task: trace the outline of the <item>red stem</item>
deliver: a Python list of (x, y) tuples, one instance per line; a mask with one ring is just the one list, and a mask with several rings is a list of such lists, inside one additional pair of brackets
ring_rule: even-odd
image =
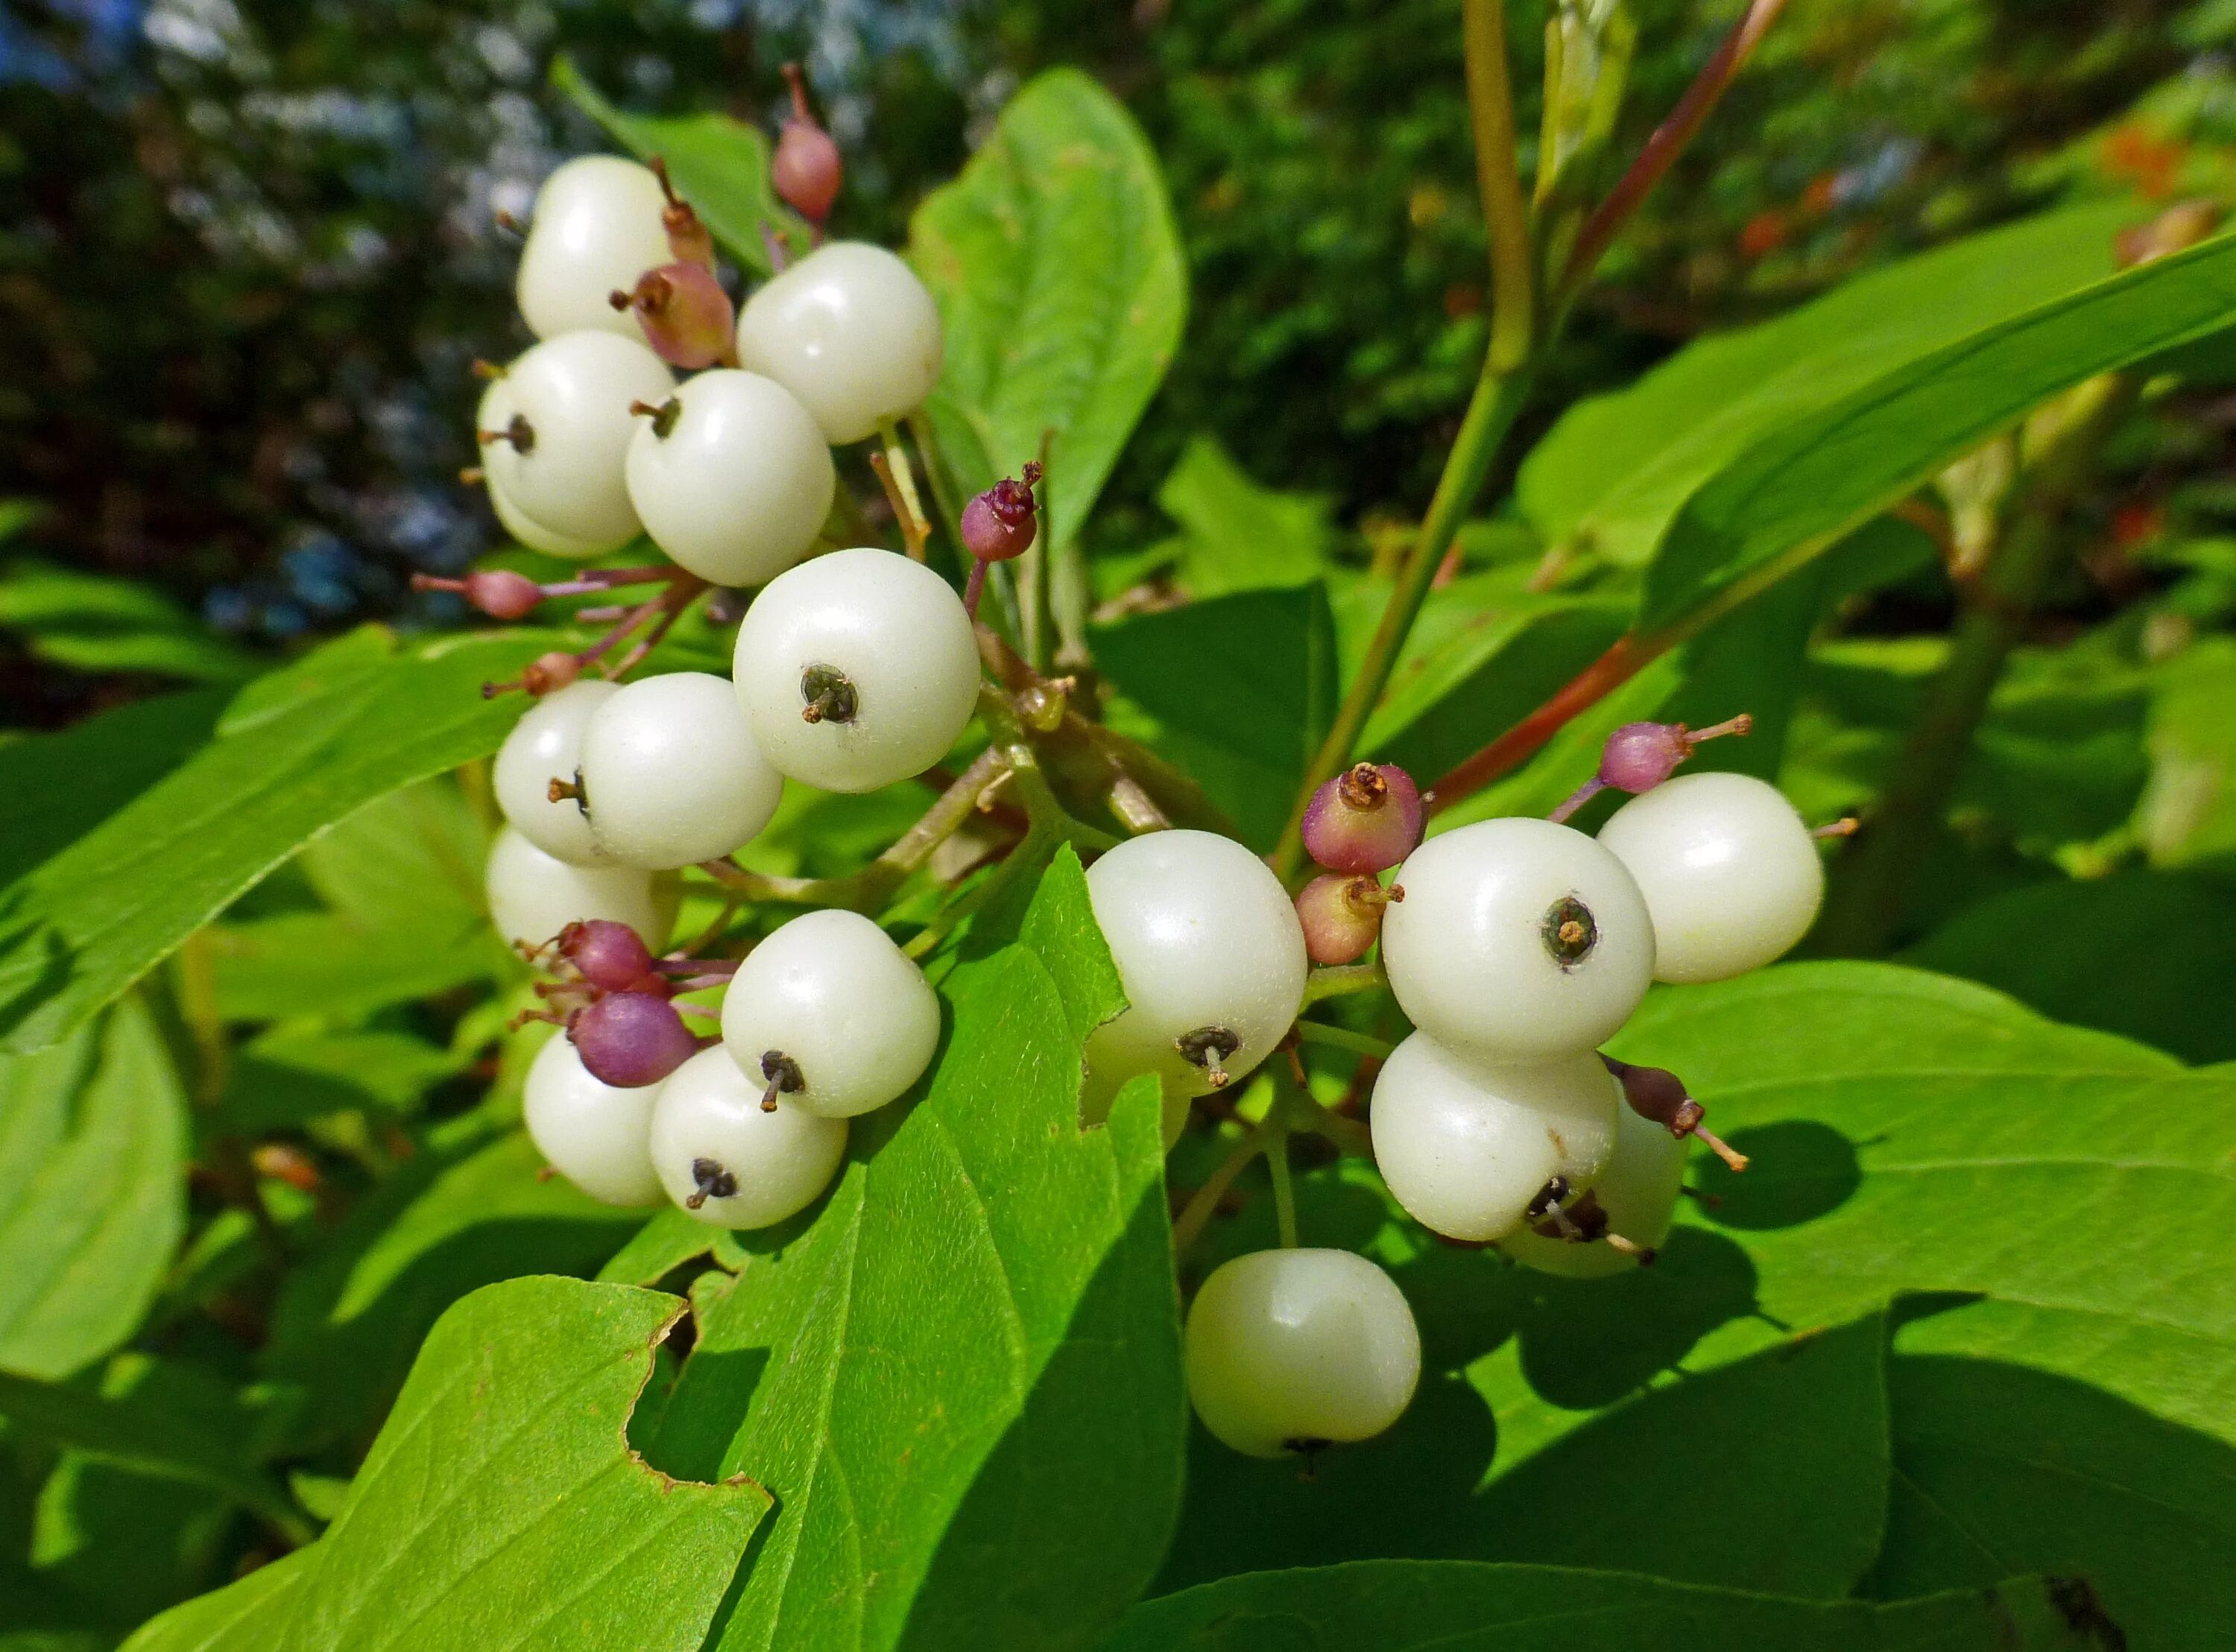
[(1668, 646), (1628, 637), (1622, 638), (1524, 719), (1439, 777), (1424, 798), (1431, 814), (1442, 811), (1513, 770), (1546, 744), (1561, 728), (1629, 679)]
[(1674, 109), (1652, 134), (1641, 154), (1582, 226), (1562, 277), (1561, 290), (1565, 296), (1578, 291), (1623, 224), (1632, 215), (1694, 137), (1753, 51), (1784, 8), (1786, 0), (1753, 0), (1747, 11), (1701, 69)]

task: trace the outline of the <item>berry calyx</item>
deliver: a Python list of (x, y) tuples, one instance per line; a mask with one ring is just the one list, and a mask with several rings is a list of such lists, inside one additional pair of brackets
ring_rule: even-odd
[(1029, 462), (1023, 467), (1023, 480), (1005, 478), (974, 497), (964, 508), (960, 522), (964, 546), (974, 558), (985, 562), (1009, 560), (1024, 554), (1036, 537), (1037, 509), (1033, 490), (1043, 473), (1038, 462)]
[(1597, 774), (1549, 815), (1555, 823), (1565, 823), (1601, 790), (1611, 788), (1635, 795), (1661, 785), (1705, 742), (1726, 736), (1744, 736), (1752, 731), (1752, 715), (1743, 714), (1698, 731), (1688, 730), (1685, 724), (1636, 722), (1619, 726), (1607, 738)]
[(1175, 1037), (1174, 1046), (1184, 1060), (1203, 1070), (1213, 1089), (1224, 1088), (1233, 1077), (1222, 1065), (1240, 1050), (1242, 1040), (1234, 1032), (1222, 1026), (1213, 1025), (1194, 1029)]
[(1395, 765), (1362, 763), (1325, 783), (1315, 791), (1304, 816), (1301, 837), (1312, 860), (1333, 871), (1358, 875), (1376, 874), (1402, 862), (1423, 841), (1424, 816), (1418, 789), (1407, 771)]
[(1394, 885), (1385, 890), (1372, 876), (1327, 873), (1313, 880), (1296, 898), (1296, 907), (1312, 961), (1323, 966), (1350, 964), (1364, 956), (1379, 935), (1384, 908), (1405, 898), (1403, 886)]
[(609, 920), (596, 919), (569, 924), (557, 936), (556, 949), (591, 986), (614, 992), (640, 989), (638, 985), (654, 972), (654, 961), (649, 948), (632, 928)]
[(1676, 1138), (1694, 1137), (1705, 1144), (1735, 1172), (1746, 1170), (1750, 1162), (1746, 1156), (1737, 1152), (1704, 1126), (1705, 1107), (1691, 1097), (1683, 1081), (1668, 1070), (1634, 1065), (1602, 1054), (1600, 1059), (1617, 1080), (1631, 1109), (1641, 1117), (1664, 1127)]
[(858, 694), (852, 682), (837, 667), (819, 664), (809, 666), (803, 673), (801, 681), (802, 719), (811, 724), (826, 722), (838, 725), (853, 722), (858, 709)]
[(808, 103), (804, 77), (797, 63), (788, 62), (782, 66), (792, 99), (792, 114), (784, 121), (772, 162), (771, 180), (779, 197), (821, 231), (841, 186), (844, 166), (836, 142), (815, 119)]
[(734, 360), (734, 310), (728, 295), (706, 264), (678, 261), (643, 272), (632, 290), (615, 290), (608, 300), (614, 310), (633, 311), (652, 351), (669, 365), (694, 370)]
[(684, 1201), (685, 1209), (694, 1210), (700, 1209), (709, 1197), (727, 1198), (734, 1196), (739, 1190), (736, 1176), (714, 1159), (700, 1157), (692, 1160), (691, 1170), (696, 1189)]
[(658, 181), (665, 202), (661, 221), (675, 260), (699, 265), (711, 271), (715, 261), (712, 234), (691, 206), (676, 193), (663, 157), (653, 156), (648, 164)]
[(636, 1088), (659, 1083), (699, 1051), (700, 1042), (685, 1026), (677, 1009), (665, 997), (638, 991), (608, 992), (569, 1017), (566, 1029), (587, 1071), (600, 1081), (620, 1088)]
[(805, 1088), (805, 1080), (798, 1064), (782, 1052), (772, 1050), (763, 1053), (760, 1065), (766, 1084), (760, 1103), (762, 1111), (772, 1112), (777, 1110), (780, 1095), (798, 1092)]

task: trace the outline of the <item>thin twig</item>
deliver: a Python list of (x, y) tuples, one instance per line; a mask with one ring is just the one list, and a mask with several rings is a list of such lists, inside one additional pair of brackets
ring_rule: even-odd
[(1463, 39), (1467, 85), (1475, 143), (1479, 189), (1490, 244), (1493, 304), (1490, 357), (1500, 372), (1516, 371), (1530, 355), (1536, 324), (1529, 214), (1518, 174), (1512, 94), (1507, 60), (1503, 0), (1466, 0), (1463, 9)]

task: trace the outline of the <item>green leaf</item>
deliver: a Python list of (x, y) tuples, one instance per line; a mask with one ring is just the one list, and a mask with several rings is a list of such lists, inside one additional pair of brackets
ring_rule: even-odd
[(1904, 496), (1953, 460), (2062, 390), (2227, 324), (2236, 307), (2236, 238), (2222, 238), (2134, 269), (1988, 327), (1865, 382), (1803, 417), (1787, 417), (1729, 460), (1691, 493), (1670, 524), (1648, 570), (1639, 622), (1647, 628), (1666, 626), (1734, 588), (1766, 583), (1799, 566)]
[(385, 1032), (326, 1032), (274, 1030), (239, 1048), (227, 1077), (227, 1088), (214, 1112), (223, 1130), (252, 1139), (277, 1131), (299, 1129), (336, 1112), (370, 1110), (393, 1118), (411, 1112), (427, 1089), (462, 1071), (466, 1063), (457, 1053), (406, 1033)]
[(57, 1047), (33, 1056), (0, 1056), (0, 1367), (33, 1377), (60, 1378), (78, 1371), (128, 1339), (153, 1300), (184, 1229), (185, 1100), (154, 1020), (136, 1000), (126, 1000), (97, 1026), (83, 1027)]
[(1317, 581), (1299, 587), (1247, 591), (1139, 616), (1090, 631), (1098, 665), (1151, 726), (1137, 730), (1190, 772), (1240, 825), (1245, 840), (1267, 847), (1286, 819), (1288, 803), (1332, 716), (1338, 691), (1333, 625), (1325, 586)]
[(1889, 1376), (1895, 1418), (1893, 1499), (1889, 1530), (1870, 1592), (1887, 1597), (1977, 1583), (2001, 1565), (2016, 1564), (2072, 1579), (2136, 1648), (2214, 1649), (2236, 1605), (2236, 1517), (2231, 1517), (2236, 1461), (2226, 1424), (2226, 1351), (2168, 1328), (2135, 1321), (2119, 1328), (2134, 1382), (2110, 1387), (2064, 1374), (2105, 1340), (2107, 1327), (2098, 1316), (1989, 1299), (1958, 1307), (1924, 1302), (1898, 1334)]
[(771, 143), (762, 130), (725, 114), (703, 113), (678, 116), (651, 116), (631, 114), (615, 107), (585, 79), (568, 56), (555, 56), (549, 74), (554, 87), (639, 159), (663, 158), (678, 193), (693, 207), (723, 248), (745, 268), (764, 277), (773, 271), (762, 227), (774, 230), (793, 252), (806, 252), (812, 241), (806, 225), (775, 197), (770, 180)]
[(286, 1611), (314, 1564), (315, 1550), (301, 1550), (256, 1569), (227, 1587), (183, 1603), (141, 1627), (126, 1643), (128, 1652), (272, 1652), (271, 1625)]
[(311, 1441), (357, 1437), (379, 1413), (401, 1380), (419, 1338), (455, 1301), (483, 1285), (525, 1273), (592, 1274), (642, 1222), (642, 1213), (597, 1204), (560, 1178), (540, 1179), (541, 1158), (523, 1134), (511, 1132), (490, 1139), (483, 1121), (468, 1118), (417, 1156), (359, 1207), (322, 1250), (289, 1275), (273, 1312), (264, 1366), (268, 1374), (304, 1386), (314, 1402), (306, 1426)]
[(371, 927), (339, 914), (295, 911), (245, 921), (214, 924), (207, 933), (220, 1010), (231, 1021), (266, 1021), (314, 1016), (329, 1022), (347, 1021), (387, 1006), (431, 997), (491, 978), (507, 968), (505, 951), (484, 914), (451, 914), (426, 926)]
[[(1859, 1603), (1809, 1603), (1686, 1585), (1634, 1575), (1542, 1566), (1454, 1562), (1374, 1561), (1332, 1567), (1248, 1574), (1143, 1603), (1132, 1611), (1102, 1652), (1501, 1652), (1543, 1640), (1568, 1652), (2081, 1652), (2086, 1642), (2074, 1635), (2041, 1584), (2024, 1581), (1880, 1608)], [(1641, 1543), (1652, 1543), (1653, 1524), (1639, 1532)], [(1547, 1519), (1568, 1518), (1566, 1511), (1546, 1511)]]
[(1182, 528), (1175, 552), (1180, 581), (1193, 598), (1202, 599), (1250, 588), (1303, 584), (1326, 573), (1332, 545), (1332, 501), (1324, 495), (1284, 492), (1262, 487), (1247, 475), (1215, 437), (1194, 436), (1157, 494), (1157, 505)]
[(929, 196), (911, 220), (910, 259), (938, 301), (945, 332), (945, 368), (926, 411), (959, 497), (976, 494), (1040, 455), (1044, 435), (1053, 433), (1047, 491), (1051, 544), (1074, 540), (1176, 351), (1186, 309), (1186, 277), (1174, 224), (1154, 157), (1130, 114), (1097, 82), (1075, 69), (1057, 69), (1031, 80), (1005, 107), (992, 134), (955, 182)]
[(652, 1457), (680, 1472), (746, 1472), (772, 1491), (779, 1510), (720, 1643), (727, 1650), (1092, 1647), (1149, 1577), (1166, 1544), (1178, 1498), (1183, 1404), (1155, 1094), (1146, 1084), (1121, 1092), (1107, 1126), (1078, 1127), (1079, 1045), (1073, 1018), (1115, 1013), (1107, 956), (1080, 967), (1094, 928), (1082, 873), (1067, 849), (1045, 875), (1024, 929), (1049, 950), (1018, 942), (959, 963), (943, 982), (954, 1027), (924, 1094), (861, 1119), (843, 1180), (806, 1229), (744, 1236), (755, 1253), (727, 1295), (709, 1306)]
[(0, 891), (0, 1022), (13, 1049), (36, 1049), (54, 1042), (123, 991), (204, 922), (314, 836), (384, 794), (494, 751), (518, 714), (517, 705), (481, 697), (482, 684), (514, 674), (550, 643), (546, 635), (517, 633), (401, 646), (388, 643), (377, 664), (355, 664), (275, 705), (269, 702), (79, 839)]
[(2200, 983), (2236, 981), (2236, 892), (2200, 876), (2134, 870), (2096, 880), (2056, 880), (1992, 898), (1966, 908), (1903, 955), (1904, 962), (1989, 984), (2056, 1019), (2123, 1034), (2198, 1063), (2236, 1059), (2236, 1022), (2223, 995), (2200, 989)]
[(12, 562), (0, 575), (0, 627), (20, 632), (34, 656), (75, 670), (89, 672), (141, 672), (199, 682), (234, 682), (253, 673), (259, 665), (254, 656), (223, 639), (149, 585), (65, 568), (29, 559)]
[(265, 1644), (278, 1652), (351, 1652), (405, 1644), (435, 1652), (516, 1649), (686, 1652), (699, 1646), (769, 1498), (752, 1484), (697, 1485), (665, 1477), (630, 1453), (623, 1430), (653, 1367), (654, 1347), (684, 1310), (681, 1300), (624, 1286), (529, 1277), (491, 1287), (456, 1305), (432, 1330), (339, 1517), (280, 1599), (258, 1603)]
[(2138, 807), (2137, 825), (2154, 865), (2177, 867), (2236, 857), (2236, 728), (2228, 710), (2236, 701), (2236, 639), (2216, 636), (2195, 645), (2157, 672), (2152, 698), (2149, 738), (2151, 772), (2148, 788)]
[(89, 718), (61, 732), (20, 738), (0, 744), (0, 888), (6, 888), (115, 812), (187, 761), (207, 739), (227, 700), (222, 691), (207, 690), (135, 702)]
[(669, 1204), (650, 1218), (601, 1268), (597, 1276), (602, 1281), (654, 1287), (676, 1269), (707, 1255), (714, 1247), (718, 1232), (681, 1209)]
[(2114, 238), (2136, 213), (2123, 201), (2054, 212), (1959, 241), (1844, 283), (1820, 298), (1763, 324), (1695, 343), (1622, 391), (1579, 403), (1529, 455), (1516, 483), (1519, 503), (1545, 534), (1630, 567), (1647, 564), (1690, 494), (1764, 440), (1931, 352), (2101, 281), (2115, 272)]

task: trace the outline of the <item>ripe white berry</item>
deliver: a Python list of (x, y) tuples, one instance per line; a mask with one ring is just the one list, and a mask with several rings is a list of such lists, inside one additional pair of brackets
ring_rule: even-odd
[(596, 843), (617, 862), (647, 869), (677, 869), (727, 855), (749, 841), (765, 827), (781, 798), (782, 778), (760, 753), (728, 682), (707, 672), (679, 672), (630, 683), (604, 699), (590, 716), (581, 738), (582, 807)]
[(812, 1203), (831, 1183), (843, 1156), (849, 1128), (845, 1119), (823, 1118), (783, 1098), (773, 1111), (763, 1110), (761, 1084), (748, 1080), (724, 1049), (710, 1048), (688, 1059), (665, 1079), (653, 1109), (649, 1150), (655, 1171), (671, 1199), (702, 1223), (734, 1229), (760, 1229), (784, 1220)]
[(632, 405), (662, 403), (674, 390), (673, 374), (643, 343), (607, 332), (577, 331), (559, 335), (531, 348), (510, 365), (483, 403), (491, 414), (510, 409), (503, 423), (481, 427), (483, 467), (490, 486), (528, 521), (569, 541), (610, 551), (642, 531), (626, 485), (626, 456), (639, 423)]
[(553, 172), (538, 192), (518, 268), (516, 291), (519, 308), (531, 332), (542, 339), (579, 330), (602, 331), (636, 339), (640, 327), (632, 311), (612, 308), (610, 293), (632, 290), (643, 272), (668, 263), (673, 256), (662, 219), (666, 198), (649, 168), (617, 157), (591, 154), (569, 161)]
[[(1667, 1236), (1680, 1191), (1688, 1143), (1626, 1105), (1619, 1110), (1615, 1145), (1608, 1164), (1590, 1188), (1590, 1196), (1605, 1216), (1607, 1230), (1648, 1250), (1660, 1247)], [(1601, 1239), (1579, 1243), (1541, 1234), (1526, 1223), (1499, 1240), (1499, 1249), (1516, 1262), (1546, 1273), (1572, 1278), (1597, 1278), (1634, 1270), (1640, 1261)]]
[(1195, 1411), (1210, 1433), (1239, 1452), (1266, 1458), (1371, 1438), (1392, 1426), (1409, 1404), (1417, 1382), (1421, 1358), (1417, 1328), (1404, 1297), (1385, 1272), (1362, 1256), (1337, 1249), (1293, 1249), (1250, 1253), (1226, 1262), (1204, 1281), (1187, 1318), (1184, 1348), (1186, 1378)]
[(1815, 919), (1824, 893), (1824, 875), (1816, 842), (1792, 804), (1773, 785), (1736, 773), (1704, 772), (1674, 777), (1626, 803), (1601, 828), (1598, 840), (1630, 870), (1651, 912), (1656, 942), (1655, 976), (1666, 982), (1694, 983), (1726, 980), (1771, 962), (1799, 941)]
[(947, 754), (977, 706), (980, 663), (970, 621), (955, 590), (929, 568), (894, 552), (856, 547), (818, 556), (778, 576), (753, 600), (740, 626), (733, 665), (737, 693), (760, 750), (781, 773), (825, 790), (865, 792), (919, 773)]
[(651, 1112), (659, 1085), (621, 1088), (604, 1084), (586, 1071), (571, 1041), (563, 1033), (552, 1037), (538, 1053), (526, 1077), (523, 1099), (524, 1120), (529, 1137), (547, 1162), (590, 1197), (615, 1206), (656, 1204), (664, 1192), (650, 1161), (648, 1144)]
[(812, 417), (783, 386), (756, 373), (715, 369), (691, 377), (674, 391), (674, 411), (640, 419), (626, 457), (628, 495), (648, 534), (678, 565), (720, 586), (762, 585), (792, 565), (815, 541), (835, 496), (836, 474), (829, 449)]
[(780, 383), (803, 403), (832, 445), (858, 442), (923, 403), (937, 381), (943, 361), (942, 331), (937, 307), (921, 281), (899, 258), (881, 247), (861, 242), (833, 242), (810, 254), (767, 282), (749, 298), (739, 317), (736, 344), (742, 365)]
[(1259, 858), (1235, 841), (1200, 830), (1160, 830), (1121, 843), (1100, 857), (1086, 875), (1093, 908), (1120, 974), (1130, 1006), (1090, 1035), (1085, 1053), (1095, 1091), (1106, 1097), (1133, 1075), (1153, 1071), (1164, 1079), (1168, 1097), (1205, 1094), (1255, 1069), (1286, 1032), (1301, 1006), (1308, 966), (1304, 936), (1294, 907), (1277, 878)]
[(493, 764), (492, 784), (497, 805), (512, 827), (543, 852), (571, 864), (588, 867), (612, 864), (612, 857), (596, 843), (581, 807), (571, 798), (551, 801), (549, 787), (553, 777), (571, 782), (579, 768), (583, 732), (594, 711), (619, 690), (617, 684), (585, 678), (548, 694), (529, 707), (502, 745)]
[(721, 1024), (725, 1046), (752, 1085), (776, 1085), (785, 1101), (825, 1117), (845, 1118), (880, 1107), (903, 1093), (921, 1076), (935, 1052), (941, 1026), (937, 1000), (921, 972), (875, 922), (854, 912), (829, 908), (794, 917), (758, 944), (741, 963), (724, 997)]
[[(483, 468), (483, 484), (493, 509), (506, 531), (518, 542), (544, 554), (571, 560), (587, 560), (604, 554), (608, 547), (589, 541), (556, 533), (526, 513), (485, 464)], [(495, 378), (485, 389), (477, 411), (477, 430), (485, 432), (509, 430), (515, 410), (513, 397), (504, 377)]]
[(1621, 1089), (1594, 1054), (1503, 1067), (1485, 1066), (1417, 1032), (1399, 1045), (1378, 1075), (1371, 1099), (1371, 1124), (1376, 1163), (1392, 1196), (1423, 1225), (1451, 1237), (1478, 1242), (1500, 1238), (1521, 1224), (1533, 1199), (1557, 1176), (1579, 1191), (1604, 1170), (1615, 1146)]
[(1407, 896), (1384, 911), (1381, 949), (1393, 993), (1415, 1027), (1483, 1059), (1512, 1063), (1589, 1052), (1612, 1035), (1635, 1009), (1652, 980), (1655, 941), (1645, 901), (1621, 862), (1588, 836), (1538, 818), (1502, 818), (1465, 826), (1429, 840), (1407, 858), (1394, 877)]
[(673, 882), (630, 866), (585, 867), (573, 865), (549, 856), (510, 826), (500, 832), (491, 848), (485, 871), (486, 896), (495, 927), (504, 941), (537, 947), (552, 941), (569, 923), (603, 918), (628, 925), (656, 952), (664, 945), (677, 908), (677, 894)]

